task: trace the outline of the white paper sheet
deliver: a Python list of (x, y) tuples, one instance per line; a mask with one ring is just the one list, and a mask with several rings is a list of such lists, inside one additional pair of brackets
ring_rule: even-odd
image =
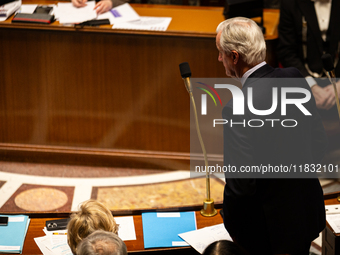
[(221, 240), (227, 240), (232, 241), (232, 240), (229, 234), (226, 230), (223, 223), (216, 225), (196, 230), (180, 234), (178, 235), (189, 244), (196, 250), (201, 254), (202, 254), (206, 247), (210, 244), (216, 241)]
[(40, 237), (34, 238), (34, 240), (41, 251), (44, 255), (54, 255), (54, 253), (50, 250), (51, 246), (50, 245), (50, 241), (48, 236), (42, 236), (44, 237)]
[(329, 225), (331, 226), (335, 233), (340, 233), (340, 214), (326, 214), (326, 219)]
[(33, 13), (37, 7), (39, 5), (35, 4), (22, 4), (19, 10), (18, 9), (18, 13), (22, 13), (33, 14)]
[(49, 231), (47, 231), (46, 226), (43, 230), (46, 235), (47, 236), (36, 238), (34, 239), (42, 253), (45, 255), (72, 255), (71, 249), (68, 245), (67, 240), (67, 230)]
[(134, 223), (133, 218), (133, 216), (127, 216), (125, 217), (114, 217), (116, 221), (117, 224), (119, 224), (118, 236), (124, 241), (131, 240), (136, 240), (136, 235)]
[(326, 212), (326, 214), (340, 214), (340, 206), (338, 205), (327, 205), (325, 206)]
[(162, 31), (166, 31), (170, 23), (172, 18), (168, 17), (151, 17), (143, 16), (139, 18), (141, 20), (119, 23), (116, 24), (115, 22), (111, 29), (122, 29), (141, 30)]
[(110, 24), (114, 24), (119, 23), (131, 21), (140, 20), (140, 17), (136, 12), (131, 6), (130, 4), (126, 3), (125, 4), (118, 6), (105, 13), (98, 15), (97, 19), (108, 19), (110, 20)]
[(80, 8), (74, 7), (72, 3), (63, 3), (59, 2), (57, 6), (54, 10), (54, 14), (56, 19), (58, 19), (61, 24), (75, 24), (94, 19), (97, 17), (96, 11), (94, 9), (95, 5), (95, 1), (88, 1), (86, 6)]

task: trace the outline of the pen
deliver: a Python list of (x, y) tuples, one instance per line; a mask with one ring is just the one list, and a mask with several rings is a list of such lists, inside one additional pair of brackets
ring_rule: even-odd
[(63, 233), (53, 232), (53, 235), (67, 235), (67, 233)]

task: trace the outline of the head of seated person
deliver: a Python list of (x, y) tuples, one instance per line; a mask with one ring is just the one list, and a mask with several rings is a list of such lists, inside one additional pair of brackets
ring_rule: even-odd
[(207, 246), (202, 255), (247, 255), (243, 251), (236, 243), (226, 240), (221, 240), (214, 242)]
[(97, 230), (81, 241), (78, 246), (77, 251), (77, 255), (127, 255), (127, 249), (125, 244), (118, 236), (118, 235), (111, 232), (101, 230)]
[(117, 234), (118, 230), (118, 226), (115, 221), (111, 212), (106, 206), (99, 202), (95, 200), (87, 200), (80, 205), (79, 211), (72, 214), (69, 222), (67, 228), (67, 235), (68, 243), (74, 255), (77, 253), (77, 245), (85, 238), (89, 235), (97, 230), (102, 230), (112, 232)]

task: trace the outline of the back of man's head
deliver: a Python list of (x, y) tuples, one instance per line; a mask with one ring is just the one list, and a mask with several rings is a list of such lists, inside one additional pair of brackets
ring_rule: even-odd
[(234, 17), (226, 20), (220, 23), (217, 28), (217, 33), (221, 33), (220, 40), (219, 42), (221, 47), (228, 55), (234, 50), (240, 54), (244, 62), (250, 65), (254, 65), (260, 63), (265, 60), (266, 54), (266, 45), (263, 33), (259, 26), (252, 20), (244, 17)]
[(118, 236), (118, 235), (111, 232), (101, 230), (97, 230), (81, 241), (77, 248), (77, 255), (127, 255), (127, 249), (125, 244)]

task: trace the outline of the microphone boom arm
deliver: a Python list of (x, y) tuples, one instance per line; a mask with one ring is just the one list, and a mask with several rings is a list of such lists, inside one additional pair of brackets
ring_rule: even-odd
[(210, 192), (210, 173), (209, 171), (207, 155), (202, 137), (200, 131), (198, 119), (196, 106), (193, 95), (192, 90), (191, 82), (190, 81), (191, 71), (188, 63), (184, 62), (179, 65), (180, 67), (181, 75), (185, 84), (185, 86), (189, 94), (192, 104), (194, 112), (196, 128), (199, 140), (204, 157), (206, 174), (206, 198), (203, 203), (203, 208), (200, 213), (204, 216), (209, 217), (217, 215), (217, 211), (214, 207), (214, 201), (215, 200), (211, 199)]

